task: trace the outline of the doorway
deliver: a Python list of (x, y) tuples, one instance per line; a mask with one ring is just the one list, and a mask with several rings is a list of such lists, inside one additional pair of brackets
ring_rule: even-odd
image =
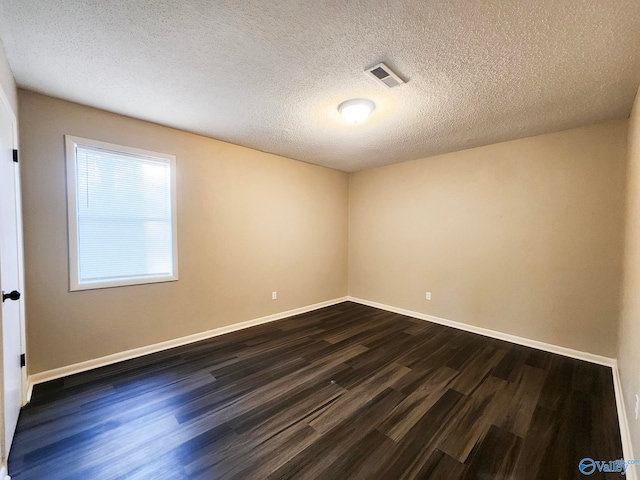
[(25, 357), (20, 357), (24, 350), (24, 290), (22, 244), (22, 230), (19, 165), (13, 151), (17, 146), (17, 125), (15, 115), (3, 91), (0, 90), (0, 288), (2, 292), (2, 302), (0, 311), (2, 344), (2, 396), (3, 426), (2, 461), (6, 464), (21, 408), (25, 400), (26, 369), (21, 366)]

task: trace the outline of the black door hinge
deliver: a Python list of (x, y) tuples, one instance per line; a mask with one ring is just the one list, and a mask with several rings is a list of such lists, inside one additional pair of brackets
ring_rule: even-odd
[(17, 149), (13, 149), (13, 161), (17, 163), (18, 163), (18, 151)]
[(25, 367), (26, 365), (26, 357), (24, 353), (20, 355), (20, 363), (21, 367)]

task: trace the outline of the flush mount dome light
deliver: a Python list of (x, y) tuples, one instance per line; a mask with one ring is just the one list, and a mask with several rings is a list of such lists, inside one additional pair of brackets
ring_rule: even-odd
[(349, 123), (357, 124), (363, 122), (375, 108), (375, 104), (371, 100), (365, 99), (352, 99), (341, 103), (338, 107), (338, 110)]

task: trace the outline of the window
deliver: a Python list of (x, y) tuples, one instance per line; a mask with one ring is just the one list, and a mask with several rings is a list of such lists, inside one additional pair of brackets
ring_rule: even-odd
[(175, 183), (175, 156), (167, 155), (80, 138), (66, 135), (65, 140), (66, 146), (70, 281), (70, 291), (178, 280)]

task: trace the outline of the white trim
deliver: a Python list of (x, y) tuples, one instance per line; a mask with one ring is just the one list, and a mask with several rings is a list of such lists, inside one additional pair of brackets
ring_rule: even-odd
[[(0, 100), (5, 107), (8, 111), (14, 122), (17, 123), (17, 116), (5, 91), (4, 86), (0, 85)], [(17, 145), (17, 135), (14, 135), (14, 140)]]
[[(24, 266), (23, 240), (22, 198), (21, 191), (20, 162), (14, 165), (15, 204), (16, 210), (16, 238), (18, 261), (18, 288), (22, 295), (19, 301), (19, 319), (20, 339), (19, 352), (24, 353), (26, 348), (25, 307)], [(19, 141), (17, 115), (10, 102), (3, 85), (0, 85), (0, 102), (5, 108), (10, 117), (12, 132), (12, 148), (19, 151)], [(27, 379), (26, 368), (21, 368), (20, 375), (21, 382), (20, 389), (20, 400), (21, 406), (24, 406), (26, 398)], [(4, 430), (2, 436), (2, 450), (3, 462), (6, 462), (9, 453), (6, 444), (13, 442), (7, 442)], [(2, 426), (6, 421), (6, 417), (4, 397), (4, 385), (2, 385), (2, 393), (0, 402), (2, 413)], [(10, 480), (6, 465), (3, 464), (0, 468), (0, 480)]]
[(31, 379), (31, 377), (28, 377), (26, 390), (25, 397), (25, 405), (31, 401), (34, 385)]
[[(619, 422), (621, 439), (624, 459), (628, 460), (635, 459), (632, 444), (627, 416), (619, 371), (617, 361), (613, 367), (612, 365), (613, 380), (615, 395), (617, 411)], [(635, 466), (630, 466), (626, 473), (626, 478), (630, 480), (637, 480), (638, 476), (640, 465), (633, 465)]]
[[(19, 301), (20, 341), (20, 353), (26, 355), (26, 331), (25, 297), (26, 293), (24, 275), (24, 252), (23, 229), (22, 201), (21, 182), (21, 162), (19, 161), (15, 166), (15, 174), (14, 178), (16, 202), (16, 226), (18, 258), (18, 288), (22, 295)], [(17, 117), (3, 87), (0, 87), (0, 100), (9, 114), (12, 124), (12, 148), (18, 150), (20, 156), (18, 128)], [(26, 365), (21, 370), (21, 407), (27, 403), (27, 370)], [(2, 480), (2, 476), (0, 473), (0, 480)]]
[[(69, 291), (76, 291), (175, 281), (179, 279), (178, 272), (177, 206), (176, 176), (177, 178), (176, 159), (174, 155), (151, 151), (68, 135), (65, 135), (65, 151), (67, 190), (67, 213), (69, 268)], [(169, 164), (170, 172), (170, 189), (172, 233), (172, 271), (169, 275), (140, 277), (121, 279), (113, 279), (109, 281), (80, 282), (79, 274), (78, 257), (77, 178), (77, 163), (76, 150), (78, 146), (82, 146), (149, 159), (158, 163)]]
[[(213, 337), (258, 325), (305, 313), (347, 301), (347, 297), (338, 298), (298, 308), (258, 318), (175, 339), (129, 350), (74, 364), (42, 372), (29, 376), (30, 390), (37, 384), (64, 377), (138, 357), (207, 339)], [(29, 400), (31, 395), (30, 391)]]
[[(19, 285), (19, 290), (22, 294), (20, 301), (20, 332), (21, 338), (20, 353), (26, 353), (25, 302), (24, 263), (24, 254), (22, 203), (21, 184), (20, 161), (15, 165), (16, 171), (15, 179), (16, 193), (16, 209), (19, 214), (17, 217), (17, 239), (19, 263), (18, 265)], [(12, 137), (13, 149), (20, 150), (19, 143), (19, 137), (17, 117), (17, 113), (14, 109), (5, 91), (4, 86), (0, 85), (0, 101), (4, 106), (9, 114), (12, 122)], [(21, 402), (23, 407), (27, 402), (27, 368), (23, 367), (21, 373)], [(3, 478), (0, 469), (0, 480)]]
[[(474, 333), (545, 351), (601, 365), (610, 367), (612, 372), (615, 398), (624, 459), (628, 460), (635, 459), (632, 446), (618, 366), (616, 359), (593, 354), (509, 334), (442, 318), (380, 303), (349, 296), (347, 300), (353, 302), (439, 324)], [(640, 465), (633, 465), (628, 468), (626, 475), (627, 480), (638, 480)]]
[[(20, 354), (25, 354), (25, 364), (21, 369), (21, 407), (27, 403), (27, 372), (26, 337), (26, 331), (25, 327), (26, 323), (25, 296), (27, 293), (25, 288), (24, 269), (24, 252), (23, 229), (23, 218), (22, 201), (20, 161), (15, 166), (15, 172), (16, 212), (17, 210), (16, 222), (17, 238), (19, 286), (20, 292), (22, 293), (20, 301)], [(14, 148), (19, 149), (17, 141)], [(14, 123), (14, 130), (18, 127)]]
[(488, 329), (409, 310), (349, 296), (347, 300), (357, 303), (392, 312), (470, 332), (497, 339), (573, 358), (611, 367), (616, 364), (616, 359), (576, 350), (569, 348), (530, 339), (498, 331)]
[[(612, 368), (613, 382), (624, 458), (628, 460), (634, 457), (618, 369), (617, 360), (508, 334), (445, 319), (354, 297), (347, 296), (247, 321), (234, 324), (168, 341), (146, 346), (35, 374), (28, 377), (27, 402), (31, 400), (34, 385), (130, 359), (207, 339), (213, 337), (315, 310), (347, 301), (369, 306), (427, 321), (537, 349), (610, 367)], [(636, 466), (632, 466), (627, 471), (626, 478), (630, 480), (638, 480)], [(10, 480), (10, 477), (3, 478), (1, 474), (7, 470), (0, 470), (0, 480)]]
[(0, 467), (0, 480), (11, 480), (11, 478), (8, 474), (7, 472), (7, 468), (3, 465), (4, 466)]

